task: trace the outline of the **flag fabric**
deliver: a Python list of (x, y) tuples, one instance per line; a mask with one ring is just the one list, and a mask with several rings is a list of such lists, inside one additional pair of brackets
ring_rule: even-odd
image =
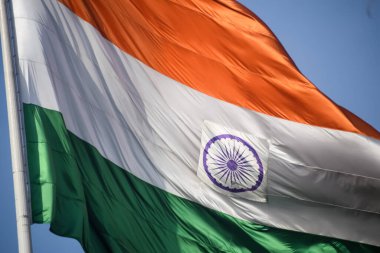
[(378, 252), (380, 220), (380, 133), (365, 122), (329, 99), (301, 74), (269, 28), (253, 13), (236, 2), (224, 0), (211, 1), (201, 0), (111, 0), (12, 0), (17, 42), (19, 76), (18, 80), (22, 98), (31, 192), (33, 223), (50, 223), (52, 233), (77, 239), (87, 252)]

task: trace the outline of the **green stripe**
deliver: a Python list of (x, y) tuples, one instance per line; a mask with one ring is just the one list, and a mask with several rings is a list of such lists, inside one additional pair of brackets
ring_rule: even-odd
[(96, 149), (67, 130), (61, 113), (25, 103), (24, 108), (32, 198), (33, 222), (38, 223), (50, 223), (52, 232), (63, 236), (76, 238), (87, 252), (95, 253), (106, 252), (305, 252), (379, 252), (379, 248), (361, 244), (301, 233), (272, 228), (240, 220), (168, 193), (137, 178), (101, 156)]

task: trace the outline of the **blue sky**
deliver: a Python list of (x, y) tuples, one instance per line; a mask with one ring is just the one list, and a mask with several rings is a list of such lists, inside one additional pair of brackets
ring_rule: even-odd
[[(269, 0), (241, 1), (258, 15), (272, 30), (280, 40), (303, 74), (307, 77), (321, 90), (336, 102), (352, 111), (378, 129), (380, 128), (380, 0), (336, 0), (332, 1), (308, 0), (283, 0), (279, 1)], [(0, 252), (17, 252), (17, 241), (13, 192), (13, 184), (10, 160), (8, 130), (4, 88), (3, 72), (0, 72), (0, 212)], [(34, 253), (75, 253), (83, 251), (75, 240), (56, 236), (49, 232), (48, 225), (32, 225), (32, 232)], [(3, 65), (0, 61), (0, 70)]]

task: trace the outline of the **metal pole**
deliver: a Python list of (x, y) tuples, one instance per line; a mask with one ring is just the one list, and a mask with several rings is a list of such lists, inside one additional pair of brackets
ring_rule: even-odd
[[(22, 117), (22, 110), (19, 98), (19, 94), (15, 80), (15, 68), (13, 60), (11, 42), (11, 35), (9, 32), (13, 30), (12, 23), (8, 18), (7, 11), (7, 4), (11, 3), (6, 0), (0, 0), (1, 2), (0, 8), (1, 16), (1, 36), (3, 59), (6, 96), (8, 114), (12, 167), (14, 186), (15, 202), (18, 243), (19, 253), (31, 253), (32, 251), (31, 245), (30, 222), (27, 187), (27, 168), (25, 158), (23, 155), (23, 133), (21, 127), (23, 125), (21, 121)], [(11, 13), (8, 13), (11, 19)], [(12, 31), (12, 37), (14, 34)]]

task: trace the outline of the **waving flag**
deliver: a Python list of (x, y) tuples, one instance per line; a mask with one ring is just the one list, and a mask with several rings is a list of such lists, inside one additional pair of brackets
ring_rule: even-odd
[(50, 223), (52, 231), (59, 235), (76, 238), (87, 252), (373, 252), (379, 251), (380, 205), (380, 133), (365, 122), (330, 100), (301, 74), (274, 35), (258, 17), (238, 3), (230, 1), (174, 0), (167, 1), (135, 0), (13, 0), (21, 90), (25, 122), (33, 217), (34, 223)]

